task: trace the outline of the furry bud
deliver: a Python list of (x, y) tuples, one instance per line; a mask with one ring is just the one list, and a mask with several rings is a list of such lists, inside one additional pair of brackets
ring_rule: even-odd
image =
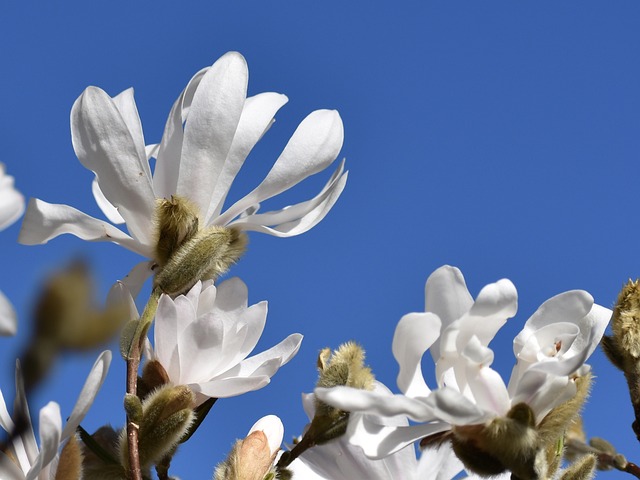
[(155, 220), (157, 232), (155, 259), (159, 266), (164, 266), (172, 256), (184, 243), (192, 238), (197, 232), (199, 228), (198, 207), (185, 198), (173, 194), (170, 199), (161, 199), (157, 200), (155, 215)]
[(264, 432), (259, 430), (251, 433), (243, 440), (238, 440), (234, 445), (227, 459), (218, 466), (215, 471), (214, 480), (263, 480), (272, 470), (274, 457), (271, 453), (267, 437)]

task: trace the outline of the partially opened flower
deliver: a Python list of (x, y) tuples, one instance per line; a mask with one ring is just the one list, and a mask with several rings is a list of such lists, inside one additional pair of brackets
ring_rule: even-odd
[[(315, 392), (323, 401), (348, 411), (374, 412), (382, 416), (406, 415), (420, 424), (404, 427), (372, 422), (361, 416), (354, 416), (347, 430), (352, 442), (362, 447), (367, 455), (377, 458), (391, 454), (416, 440), (449, 430), (453, 433), (453, 448), (460, 457), (465, 453), (459, 445), (482, 436), (483, 448), (490, 448), (488, 437), (500, 443), (499, 450), (520, 459), (520, 464), (525, 464), (523, 449), (535, 456), (565, 424), (561, 422), (549, 422), (550, 412), (561, 412), (567, 421), (575, 416), (588, 391), (588, 380), (578, 385), (589, 369), (583, 364), (596, 347), (611, 316), (610, 310), (595, 304), (588, 293), (581, 291), (566, 292), (545, 302), (527, 322), (513, 345), (518, 360), (508, 388), (498, 373), (492, 369), (493, 351), (487, 347), (498, 330), (517, 310), (517, 294), (511, 281), (502, 280), (484, 287), (474, 302), (458, 269), (444, 266), (431, 275), (426, 286), (426, 312), (405, 315), (398, 324), (393, 341), (393, 353), (399, 365), (398, 385), (403, 394), (385, 398), (376, 393), (338, 387), (330, 390), (319, 389)], [(439, 388), (433, 391), (426, 385), (421, 368), (422, 357), (429, 348), (436, 364), (436, 377)], [(497, 474), (504, 470), (505, 459), (501, 458), (487, 468), (486, 474)], [(475, 453), (479, 458), (492, 458), (484, 451)], [(569, 409), (560, 407), (572, 401), (576, 399)], [(543, 427), (550, 431), (553, 424), (557, 430), (541, 433)], [(468, 468), (471, 460), (463, 458)]]
[[(164, 199), (179, 211), (178, 222), (172, 235), (170, 250), (178, 247), (201, 229), (215, 227), (240, 231), (254, 230), (282, 237), (300, 234), (315, 226), (330, 210), (345, 186), (346, 175), (341, 164), (323, 189), (313, 199), (275, 211), (257, 213), (259, 203), (283, 192), (309, 176), (325, 169), (336, 159), (343, 143), (343, 128), (339, 113), (331, 110), (316, 110), (302, 121), (266, 177), (255, 189), (223, 211), (223, 207), (232, 182), (251, 150), (273, 123), (275, 113), (288, 101), (285, 95), (269, 92), (246, 98), (248, 72), (245, 59), (237, 52), (230, 52), (191, 79), (171, 110), (161, 142), (157, 145), (146, 146), (132, 90), (127, 90), (113, 98), (97, 87), (88, 87), (74, 104), (71, 114), (71, 126), (74, 149), (81, 163), (96, 174), (93, 190), (98, 205), (113, 224), (126, 223), (128, 234), (103, 221), (94, 218), (66, 205), (53, 205), (34, 198), (30, 202), (19, 239), (23, 244), (40, 244), (66, 232), (86, 240), (115, 242), (162, 265), (167, 261), (157, 231), (159, 199)], [(149, 161), (152, 156), (157, 160), (152, 174)]]
[[(14, 188), (14, 180), (12, 176), (6, 175), (4, 165), (0, 163), (0, 230), (3, 230), (11, 225), (24, 213), (25, 203), (23, 195)], [(15, 310), (7, 298), (0, 291), (0, 335), (11, 335), (15, 334), (17, 327), (17, 319)]]
[[(57, 475), (60, 445), (74, 435), (77, 428), (87, 413), (106, 377), (111, 359), (111, 351), (104, 351), (95, 362), (80, 393), (66, 424), (63, 429), (59, 405), (54, 402), (50, 402), (40, 410), (39, 423), (40, 447), (36, 442), (29, 414), (22, 376), (19, 368), (16, 369), (16, 392), (15, 411), (21, 412), (26, 422), (20, 434), (13, 437), (6, 452), (0, 451), (0, 478), (8, 480), (51, 480), (63, 478)], [(16, 424), (8, 412), (4, 398), (0, 391), (0, 425), (9, 435), (13, 432)]]
[[(404, 479), (409, 480), (431, 479), (436, 480), (451, 480), (462, 470), (462, 465), (447, 444), (438, 449), (429, 449), (422, 453), (418, 461), (414, 448), (405, 448), (383, 458), (377, 459), (368, 458), (360, 447), (352, 445), (344, 435), (331, 441), (308, 449), (286, 468), (294, 472), (294, 478), (302, 480), (349, 480), (353, 479), (386, 480)], [(304, 394), (302, 398), (305, 411), (310, 420), (314, 418), (316, 403), (315, 394)], [(408, 427), (408, 420), (405, 415), (383, 419), (388, 425)], [(393, 395), (382, 383), (376, 382), (374, 391), (383, 398)], [(369, 423), (380, 423), (384, 421), (376, 415), (357, 413), (352, 413), (355, 418), (365, 417)]]
[(280, 367), (286, 363), (298, 352), (302, 339), (302, 334), (292, 334), (278, 344), (254, 356), (248, 356), (256, 346), (265, 326), (267, 311), (267, 302), (262, 302), (248, 307), (248, 293), (246, 285), (239, 278), (232, 278), (216, 286), (199, 282), (185, 295), (181, 295), (173, 299), (166, 294), (161, 297), (156, 315), (153, 351), (147, 351), (147, 356), (161, 365), (166, 372), (169, 381), (176, 385), (186, 385), (196, 393), (196, 403), (200, 404), (209, 397), (218, 398), (235, 396), (264, 387)]

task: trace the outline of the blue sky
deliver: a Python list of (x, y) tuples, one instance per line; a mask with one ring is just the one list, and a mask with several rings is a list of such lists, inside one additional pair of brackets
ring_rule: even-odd
[[(276, 2), (192, 2), (179, 9), (177, 2), (52, 2), (3, 4), (0, 8), (0, 97), (4, 114), (0, 118), (0, 156), (25, 196), (71, 205), (98, 216), (89, 186), (93, 175), (76, 160), (70, 141), (69, 112), (73, 102), (87, 85), (98, 85), (113, 95), (133, 85), (147, 141), (159, 141), (170, 106), (193, 73), (231, 49), (242, 52), (249, 64), (249, 94), (270, 91), (285, 93), (291, 101), (278, 113), (276, 123), (251, 155), (230, 196), (240, 198), (263, 178), (298, 123), (314, 108), (336, 108), (346, 124), (343, 152), (350, 174), (346, 190), (327, 218), (309, 233), (288, 240), (252, 233), (249, 252), (231, 272), (247, 282), (251, 302), (269, 300), (267, 327), (258, 348), (267, 348), (294, 331), (306, 335), (300, 353), (261, 391), (218, 402), (201, 429), (174, 459), (174, 473), (185, 478), (207, 478), (236, 437), (241, 437), (260, 416), (273, 413), (284, 419), (286, 439), (299, 434), (306, 422), (299, 395), (313, 389), (317, 350), (353, 339), (363, 344), (376, 376), (395, 391), (396, 364), (390, 351), (393, 331), (402, 314), (423, 309), (425, 279), (443, 263), (460, 266), (474, 295), (486, 284), (507, 276), (519, 291), (519, 311), (493, 342), (497, 369), (507, 377), (513, 364), (511, 341), (531, 313), (547, 298), (573, 288), (587, 289), (601, 305), (611, 306), (623, 281), (640, 276), (638, 192), (640, 173), (640, 4), (632, 1), (447, 2), (441, 1), (356, 2), (283, 0)], [(11, 398), (13, 360), (26, 338), (33, 298), (45, 275), (80, 254), (91, 262), (101, 296), (140, 259), (111, 244), (89, 244), (67, 235), (37, 248), (16, 245), (19, 224), (0, 234), (3, 271), (0, 287), (16, 304), (21, 320), (18, 339), (1, 341), (0, 388)], [(584, 415), (588, 434), (610, 438), (632, 462), (640, 457), (630, 425), (633, 418), (623, 377), (597, 351), (590, 362), (598, 379)], [(54, 399), (68, 415), (96, 353), (65, 355), (33, 401), (32, 411)], [(121, 426), (124, 367), (116, 353), (109, 378), (84, 425), (91, 431), (106, 422)], [(308, 198), (327, 177), (327, 171), (284, 196), (290, 203)]]

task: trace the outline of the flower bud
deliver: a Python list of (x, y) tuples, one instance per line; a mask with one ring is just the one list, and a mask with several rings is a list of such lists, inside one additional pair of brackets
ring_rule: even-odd
[(569, 466), (561, 475), (560, 480), (590, 480), (594, 477), (597, 461), (597, 457), (593, 454), (587, 454), (582, 457)]
[(198, 207), (187, 199), (173, 194), (169, 200), (165, 199), (161, 199), (157, 200), (155, 215), (155, 219), (157, 235), (155, 259), (159, 266), (164, 266), (175, 252), (187, 241), (191, 239), (197, 232), (199, 228)]
[(184, 243), (173, 254), (167, 263), (156, 276), (155, 283), (163, 292), (173, 296), (188, 291), (198, 280), (205, 280), (214, 279), (227, 271), (230, 266), (237, 262), (246, 249), (248, 237), (242, 232), (234, 228), (212, 226), (200, 230), (189, 240)]
[(234, 445), (227, 459), (218, 466), (215, 471), (214, 480), (263, 480), (273, 467), (273, 462), (274, 458), (270, 449), (267, 437), (263, 431), (258, 430), (251, 433), (243, 440), (238, 440)]
[(150, 393), (159, 387), (170, 382), (168, 374), (159, 361), (155, 360), (150, 360), (144, 366), (142, 375), (138, 380), (138, 388), (137, 392), (140, 398), (144, 398)]
[[(139, 455), (141, 468), (146, 468), (162, 459), (165, 455), (173, 450), (181, 439), (187, 432), (194, 418), (193, 410), (195, 395), (187, 386), (172, 386), (168, 384), (159, 388), (147, 397), (142, 404), (142, 418), (139, 424)], [(121, 459), (126, 469), (128, 466), (128, 442), (125, 430), (120, 440)]]
[(55, 475), (54, 480), (82, 480), (83, 476), (82, 464), (83, 460), (83, 456), (82, 451), (75, 435), (72, 435), (61, 451)]

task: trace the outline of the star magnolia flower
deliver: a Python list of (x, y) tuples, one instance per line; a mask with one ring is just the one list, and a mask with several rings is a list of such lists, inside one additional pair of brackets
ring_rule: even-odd
[[(12, 224), (24, 213), (25, 203), (23, 195), (14, 188), (14, 180), (12, 176), (6, 175), (4, 165), (0, 163), (0, 231), (8, 227)], [(15, 310), (5, 295), (0, 292), (0, 335), (15, 335), (17, 327), (17, 318)]]
[(278, 344), (263, 352), (247, 358), (256, 345), (264, 329), (267, 312), (267, 302), (262, 302), (248, 307), (248, 293), (246, 285), (237, 277), (221, 282), (217, 287), (210, 283), (204, 286), (200, 281), (185, 295), (181, 295), (174, 299), (167, 295), (162, 295), (159, 302), (155, 323), (154, 350), (147, 344), (147, 358), (158, 361), (164, 368), (173, 384), (189, 386), (196, 394), (198, 405), (210, 397), (217, 398), (230, 397), (262, 388), (269, 383), (272, 376), (298, 352), (303, 336), (297, 333), (291, 335)]
[[(403, 479), (410, 480), (430, 479), (435, 480), (451, 480), (464, 468), (448, 445), (444, 445), (440, 448), (426, 450), (421, 455), (420, 460), (416, 459), (416, 451), (412, 448), (406, 448), (384, 458), (374, 460), (366, 457), (360, 448), (350, 444), (347, 437), (343, 436), (325, 444), (315, 446), (307, 450), (288, 467), (294, 474), (294, 478), (302, 480), (350, 480), (354, 479), (389, 480)], [(303, 394), (303, 405), (309, 419), (313, 419), (315, 412), (315, 394)], [(389, 425), (408, 427), (407, 416), (401, 415), (387, 419)], [(383, 384), (376, 382), (374, 391), (383, 397), (392, 397), (391, 393)], [(365, 417), (368, 422), (378, 423), (382, 421), (377, 415), (352, 413), (356, 417)]]
[[(59, 455), (58, 451), (61, 444), (73, 435), (88, 411), (94, 400), (106, 377), (112, 356), (110, 351), (104, 351), (95, 362), (81, 391), (77, 401), (63, 430), (59, 405), (54, 402), (50, 402), (40, 410), (39, 423), (40, 449), (36, 443), (35, 437), (29, 416), (27, 403), (22, 376), (18, 367), (16, 371), (16, 410), (23, 410), (26, 414), (28, 422), (25, 430), (11, 441), (8, 454), (0, 451), (0, 477), (4, 480), (52, 480), (56, 477)], [(0, 426), (9, 434), (14, 428), (14, 422), (8, 412), (4, 398), (0, 391)]]
[[(22, 244), (42, 244), (63, 233), (70, 233), (85, 240), (113, 242), (149, 258), (153, 258), (156, 239), (154, 220), (156, 200), (177, 195), (190, 200), (199, 210), (199, 225), (232, 226), (241, 230), (253, 230), (281, 237), (301, 234), (320, 222), (332, 207), (344, 188), (347, 177), (342, 163), (321, 192), (313, 199), (276, 211), (257, 214), (258, 204), (288, 189), (309, 176), (326, 168), (336, 159), (343, 143), (343, 125), (338, 112), (330, 110), (315, 110), (301, 122), (265, 179), (254, 190), (222, 212), (231, 184), (250, 151), (274, 121), (274, 115), (288, 100), (285, 95), (269, 92), (246, 98), (248, 72), (245, 60), (239, 53), (230, 52), (194, 76), (173, 106), (160, 144), (146, 147), (132, 89), (127, 90), (113, 98), (97, 87), (88, 87), (73, 105), (71, 116), (72, 143), (80, 162), (96, 174), (93, 190), (96, 201), (108, 219), (114, 223), (126, 223), (129, 235), (111, 225), (65, 205), (53, 205), (34, 198), (30, 201), (19, 239)], [(149, 163), (150, 157), (156, 158), (153, 175)]]
[[(394, 335), (392, 350), (400, 368), (397, 383), (403, 394), (385, 398), (376, 393), (342, 387), (316, 390), (316, 394), (324, 401), (344, 410), (372, 412), (384, 416), (404, 415), (421, 424), (405, 427), (398, 427), (381, 422), (375, 423), (357, 415), (349, 424), (348, 433), (353, 443), (362, 447), (367, 455), (374, 458), (384, 457), (423, 437), (450, 429), (454, 426), (479, 425), (504, 416), (517, 403), (526, 403), (533, 410), (537, 424), (556, 406), (573, 397), (576, 392), (575, 377), (586, 373), (590, 367), (583, 364), (596, 347), (611, 316), (610, 310), (593, 303), (593, 298), (586, 292), (577, 290), (563, 293), (545, 302), (526, 323), (514, 342), (514, 351), (517, 359), (508, 388), (497, 372), (490, 368), (494, 354), (487, 346), (499, 329), (517, 311), (517, 292), (510, 280), (501, 280), (482, 289), (475, 302), (468, 291), (463, 276), (457, 268), (445, 266), (432, 273), (425, 288), (426, 312), (406, 314), (399, 322)], [(431, 351), (436, 367), (437, 390), (431, 392), (422, 375), (421, 360), (427, 349)]]

